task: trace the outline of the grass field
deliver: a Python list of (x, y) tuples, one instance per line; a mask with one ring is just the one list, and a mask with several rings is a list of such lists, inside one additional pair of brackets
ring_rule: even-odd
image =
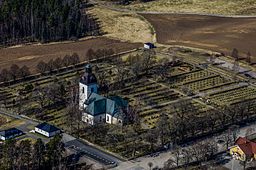
[(8, 67), (13, 64), (17, 64), (21, 66), (26, 65), (32, 70), (30, 71), (35, 71), (35, 68), (38, 62), (42, 61), (49, 61), (50, 59), (54, 59), (58, 57), (63, 57), (68, 54), (77, 53), (81, 58), (81, 60), (84, 60), (86, 55), (87, 50), (91, 48), (95, 50), (104, 48), (108, 49), (112, 49), (116, 52), (122, 52), (143, 46), (139, 43), (135, 43), (119, 42), (121, 41), (105, 38), (93, 38), (95, 39), (84, 40), (73, 42), (52, 43), (40, 45), (30, 45), (14, 47), (0, 49), (0, 70), (3, 68)]
[(11, 128), (16, 127), (25, 123), (24, 121), (16, 119), (12, 119), (12, 118), (0, 115), (0, 120), (1, 121), (1, 119), (5, 119), (5, 121), (3, 122), (0, 122), (0, 126), (0, 131), (3, 130)]
[(140, 3), (132, 4), (126, 7), (127, 8), (134, 10), (141, 11), (149, 11), (170, 12), (176, 12), (197, 13), (217, 14), (230, 15), (255, 15), (256, 13), (256, 1), (254, 0), (210, 0), (212, 1), (206, 0), (154, 0), (154, 1), (146, 3)]
[(135, 14), (119, 12), (107, 9), (105, 8), (95, 7), (90, 10), (90, 11), (93, 15), (97, 17), (99, 22), (100, 22), (102, 27), (101, 30), (104, 32), (105, 36), (110, 37), (116, 39), (128, 41), (133, 42), (151, 42), (153, 38), (151, 26), (144, 18), (137, 14)]
[[(20, 143), (21, 141), (28, 140), (32, 143), (30, 144), (35, 144), (36, 143), (36, 139), (30, 137), (26, 137), (24, 138), (19, 140), (18, 142)], [(42, 138), (44, 136), (39, 136)]]
[(252, 56), (256, 56), (255, 40), (256, 34), (256, 30), (254, 29), (256, 25), (256, 18), (231, 18), (215, 17), (196, 15), (153, 14), (142, 14), (153, 26), (155, 28), (157, 36), (157, 41), (163, 44), (178, 45), (182, 45), (205, 49), (230, 54), (233, 48), (237, 48), (239, 52), (245, 54), (249, 51), (252, 53)]

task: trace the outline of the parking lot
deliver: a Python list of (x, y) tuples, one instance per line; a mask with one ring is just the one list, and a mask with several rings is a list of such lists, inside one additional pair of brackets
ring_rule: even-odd
[(83, 142), (79, 141), (78, 139), (74, 139), (74, 140), (69, 141), (65, 143), (65, 147), (75, 151), (78, 154), (85, 156), (98, 162), (108, 167), (113, 167), (117, 166), (120, 161), (120, 160), (115, 157), (105, 153), (97, 149), (96, 149), (92, 146), (88, 145)]

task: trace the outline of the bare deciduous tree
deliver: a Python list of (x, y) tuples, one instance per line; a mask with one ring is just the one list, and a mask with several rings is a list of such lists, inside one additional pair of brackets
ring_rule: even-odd
[(28, 77), (27, 76), (31, 75), (31, 73), (28, 67), (27, 66), (23, 66), (22, 68), (21, 66), (20, 72), (20, 76), (24, 78)]
[(78, 138), (80, 137), (81, 123), (82, 112), (81, 111), (78, 106), (79, 98), (79, 92), (78, 87), (74, 87), (69, 93), (68, 103), (69, 103), (66, 109), (66, 120), (69, 127), (69, 131), (70, 129), (71, 133), (75, 133)]
[(226, 131), (222, 136), (223, 139), (225, 143), (226, 147), (227, 150), (228, 148), (232, 142), (232, 134), (230, 129)]
[(161, 146), (164, 146), (169, 138), (170, 130), (170, 124), (168, 116), (166, 114), (162, 113), (156, 125), (157, 132), (159, 135), (160, 140), (161, 144)]
[(65, 55), (62, 61), (64, 66), (67, 67), (71, 64), (71, 61), (70, 57), (71, 59), (70, 55)]
[(77, 53), (73, 53), (70, 59), (72, 65), (75, 65), (79, 63), (80, 61), (79, 55)]
[(158, 135), (156, 130), (154, 129), (150, 129), (145, 135), (145, 139), (150, 145), (150, 151), (154, 151), (154, 145), (157, 144), (158, 139), (157, 141), (157, 139)]
[(40, 87), (38, 87), (34, 90), (33, 95), (35, 98), (35, 100), (39, 105), (41, 109), (45, 107), (48, 103), (49, 102), (48, 97), (48, 93), (47, 95), (48, 90), (47, 88), (43, 88), (39, 86)]
[(7, 69), (3, 69), (1, 72), (1, 81), (4, 82), (9, 81), (11, 78), (11, 74)]
[(13, 80), (15, 81), (20, 75), (20, 69), (18, 65), (14, 64), (10, 67), (10, 73), (12, 77)]
[(239, 58), (239, 56), (238, 51), (235, 47), (232, 52), (231, 57), (232, 57), (236, 60), (240, 59)]
[(48, 66), (48, 71), (51, 72), (55, 69), (55, 65), (53, 64), (55, 64), (52, 58), (51, 60), (49, 60), (47, 64)]
[(144, 50), (142, 54), (142, 64), (143, 68), (146, 72), (146, 74), (149, 70), (149, 68), (151, 68), (154, 64), (156, 60), (156, 55), (155, 57), (156, 51), (155, 53), (154, 49), (150, 49), (148, 50)]
[(95, 58), (95, 54), (94, 50), (90, 48), (87, 52), (86, 55), (87, 59), (89, 62), (93, 60)]
[(175, 160), (173, 161), (175, 162), (177, 167), (179, 166), (181, 155), (182, 154), (181, 149), (179, 146), (176, 146), (173, 152), (172, 152), (174, 155)]
[(150, 169), (151, 170), (153, 166), (153, 163), (152, 162), (148, 162), (148, 165)]
[(115, 88), (118, 89), (122, 88), (126, 85), (125, 84), (124, 80), (127, 78), (128, 78), (129, 74), (129, 70), (125, 69), (121, 66), (118, 66), (115, 71), (116, 72), (116, 76), (115, 83), (116, 81), (115, 86), (116, 84)]
[(252, 56), (251, 58), (251, 53), (249, 51), (246, 56), (246, 62), (251, 63), (252, 62), (251, 60)]
[(57, 57), (54, 61), (53, 63), (54, 69), (58, 69), (57, 70), (61, 68), (62, 66), (62, 59), (59, 57)]
[(40, 61), (37, 65), (37, 69), (39, 73), (46, 73), (44, 72), (48, 71), (48, 64), (43, 61)]

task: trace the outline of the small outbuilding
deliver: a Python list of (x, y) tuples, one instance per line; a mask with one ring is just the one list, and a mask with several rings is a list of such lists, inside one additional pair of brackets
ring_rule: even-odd
[(48, 137), (52, 137), (56, 135), (61, 133), (61, 130), (58, 128), (45, 122), (43, 123), (42, 123), (36, 126), (35, 128), (35, 132), (45, 136)]
[(23, 135), (24, 133), (20, 130), (16, 128), (10, 128), (12, 129), (8, 129), (6, 130), (0, 131), (0, 139), (6, 141), (4, 140), (12, 139), (19, 136)]
[(153, 43), (147, 42), (149, 43), (144, 43), (144, 48), (147, 49), (151, 49), (155, 48), (155, 45)]

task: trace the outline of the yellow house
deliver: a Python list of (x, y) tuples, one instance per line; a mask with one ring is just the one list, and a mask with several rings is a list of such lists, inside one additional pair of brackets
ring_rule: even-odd
[(229, 151), (233, 158), (242, 161), (249, 161), (255, 159), (256, 159), (256, 143), (249, 140), (244, 137), (239, 137), (236, 141), (234, 146), (230, 147), (229, 150)]

